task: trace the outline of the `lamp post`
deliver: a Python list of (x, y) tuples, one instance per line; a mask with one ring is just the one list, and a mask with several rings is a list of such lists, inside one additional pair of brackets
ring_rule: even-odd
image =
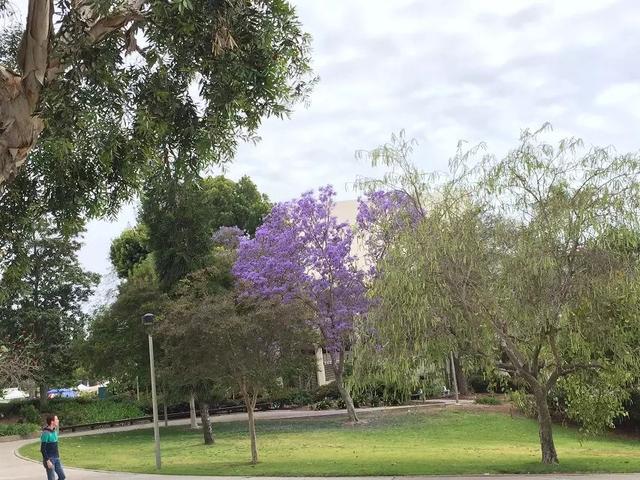
[(152, 393), (153, 420), (154, 424), (155, 455), (156, 459), (156, 468), (161, 470), (161, 462), (160, 439), (159, 427), (158, 408), (156, 390), (155, 372), (154, 363), (154, 358), (153, 341), (151, 333), (151, 328), (154, 322), (155, 317), (152, 313), (148, 313), (142, 316), (142, 321), (144, 326), (147, 327), (149, 347), (150, 370)]

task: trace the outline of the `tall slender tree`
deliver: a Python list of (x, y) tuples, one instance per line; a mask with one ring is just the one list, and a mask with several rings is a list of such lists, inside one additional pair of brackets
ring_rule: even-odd
[(172, 294), (172, 300), (166, 307), (158, 331), (163, 351), (163, 360), (161, 370), (168, 383), (175, 389), (193, 393), (198, 400), (203, 424), (204, 444), (209, 445), (215, 441), (209, 417), (210, 400), (225, 392), (228, 387), (222, 378), (225, 374), (225, 366), (220, 363), (218, 349), (230, 347), (219, 343), (222, 333), (219, 327), (218, 310), (218, 301), (233, 290), (233, 278), (231, 270), (235, 256), (235, 249), (219, 245), (210, 257), (206, 266), (189, 274), (179, 282)]
[(30, 237), (21, 242), (22, 250), (17, 253), (4, 271), (0, 283), (0, 328), (4, 337), (16, 342), (29, 338), (34, 344), (40, 388), (41, 403), (46, 404), (48, 387), (57, 382), (68, 379), (74, 368), (72, 342), (74, 338), (83, 336), (86, 317), (82, 310), (82, 305), (89, 297), (99, 277), (82, 269), (77, 258), (77, 252), (80, 246), (79, 242), (60, 233), (48, 219), (42, 219), (32, 226)]

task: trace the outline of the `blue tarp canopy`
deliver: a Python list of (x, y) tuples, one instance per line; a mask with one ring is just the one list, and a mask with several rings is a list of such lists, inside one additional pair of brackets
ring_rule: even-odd
[(50, 398), (55, 397), (70, 398), (74, 398), (78, 396), (78, 393), (76, 389), (68, 388), (65, 388), (61, 389), (52, 389), (48, 391), (48, 397)]

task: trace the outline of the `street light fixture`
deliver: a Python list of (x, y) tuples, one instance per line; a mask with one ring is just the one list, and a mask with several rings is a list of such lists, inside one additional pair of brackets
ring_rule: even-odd
[(153, 413), (154, 431), (156, 466), (157, 469), (161, 469), (160, 435), (159, 430), (158, 408), (156, 390), (155, 370), (154, 365), (154, 356), (153, 341), (151, 333), (151, 329), (154, 323), (155, 317), (153, 313), (147, 313), (142, 316), (142, 323), (147, 328), (149, 347), (150, 369), (152, 392), (152, 401)]

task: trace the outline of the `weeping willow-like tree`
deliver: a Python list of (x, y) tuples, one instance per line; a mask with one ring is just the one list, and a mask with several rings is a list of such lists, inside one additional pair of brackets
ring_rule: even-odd
[[(359, 199), (357, 219), (359, 239), (363, 246), (371, 280), (375, 288), (384, 269), (389, 276), (390, 271), (385, 269), (387, 257), (394, 258), (400, 249), (400, 256), (412, 262), (411, 254), (402, 238), (406, 235), (411, 235), (415, 228), (423, 228), (435, 206), (434, 200), (442, 197), (445, 190), (450, 195), (460, 195), (454, 189), (464, 175), (464, 170), (457, 168), (453, 173), (455, 178), (447, 185), (447, 178), (438, 172), (427, 173), (414, 164), (411, 159), (416, 142), (410, 139), (402, 132), (392, 135), (392, 141), (370, 151), (359, 151), (355, 156), (370, 160), (373, 167), (384, 167), (387, 171), (381, 178), (359, 177), (355, 183), (356, 188), (364, 192), (364, 197)], [(394, 309), (403, 308), (409, 317), (418, 322), (418, 331), (413, 332), (413, 325), (404, 325), (399, 336), (386, 338), (386, 343), (394, 339), (400, 342), (400, 351), (404, 351), (409, 342), (416, 355), (407, 356), (401, 355), (393, 359), (398, 367), (383, 374), (376, 355), (365, 355), (357, 368), (357, 383), (361, 386), (379, 381), (381, 375), (408, 395), (418, 387), (425, 387), (419, 376), (432, 383), (439, 369), (434, 366), (444, 358), (447, 364), (451, 357), (459, 393), (468, 394), (467, 369), (481, 369), (483, 358), (476, 353), (487, 343), (480, 334), (469, 335), (467, 326), (457, 321), (448, 309), (447, 316), (449, 321), (438, 325), (438, 335), (428, 335), (428, 348), (424, 343), (427, 338), (423, 335), (420, 315), (424, 313), (407, 301), (395, 304)], [(359, 323), (359, 337), (363, 340), (373, 340), (369, 347), (381, 348), (373, 334), (378, 331), (377, 325), (389, 311), (385, 308), (377, 308)], [(414, 266), (410, 264), (406, 272), (396, 271), (400, 275), (413, 275)], [(459, 159), (476, 152), (477, 148), (463, 154), (460, 147)], [(392, 352), (397, 350), (386, 347), (385, 352)], [(375, 300), (385, 302), (384, 297)], [(427, 318), (431, 319), (431, 313), (427, 313)]]
[(640, 156), (633, 154), (620, 155), (610, 148), (584, 149), (580, 140), (566, 139), (553, 146), (543, 141), (547, 126), (536, 132), (523, 131), (519, 145), (500, 160), (487, 155), (472, 169), (466, 169), (460, 155), (453, 160), (453, 176), (432, 191), (424, 219), (397, 235), (378, 265), (371, 289), (378, 308), (370, 314), (360, 348), (375, 350), (376, 355), (360, 355), (360, 370), (374, 369), (395, 381), (411, 381), (409, 370), (440, 355), (463, 337), (472, 340), (468, 347), (484, 359), (486, 367), (510, 372), (535, 401), (543, 464), (558, 463), (558, 456), (554, 445), (548, 395), (555, 387), (561, 387), (567, 397), (567, 414), (590, 432), (612, 425), (615, 418), (624, 413), (625, 388), (636, 376), (640, 366), (640, 282), (639, 258), (631, 243), (637, 243), (639, 199), (638, 176)]

